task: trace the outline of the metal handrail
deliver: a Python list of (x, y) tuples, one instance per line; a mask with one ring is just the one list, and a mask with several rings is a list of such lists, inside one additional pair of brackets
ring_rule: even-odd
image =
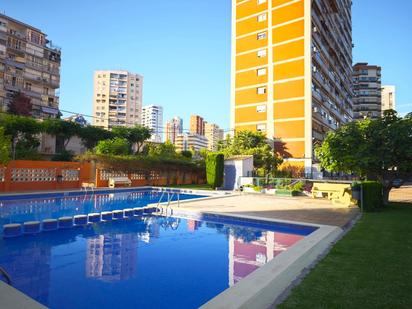
[(166, 192), (168, 196), (167, 198), (166, 211), (166, 215), (167, 213), (167, 209), (169, 209), (174, 195), (176, 194), (178, 207), (180, 207), (180, 192), (175, 192), (163, 191), (163, 192), (157, 204), (156, 209), (159, 213), (160, 211), (162, 215), (163, 213), (163, 207), (160, 207), (160, 204), (165, 194)]
[(159, 207), (162, 200), (166, 191), (162, 191), (162, 194), (157, 204), (156, 209), (158, 212), (160, 209), (160, 207)]
[(11, 286), (12, 285), (12, 281), (10, 276), (6, 271), (4, 268), (0, 267), (0, 273), (5, 279), (7, 284)]

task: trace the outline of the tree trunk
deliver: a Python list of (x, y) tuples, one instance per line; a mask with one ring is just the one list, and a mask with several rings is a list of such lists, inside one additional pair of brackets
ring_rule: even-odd
[(16, 160), (16, 149), (17, 139), (18, 138), (14, 137), (12, 139), (12, 160)]
[(384, 184), (383, 189), (383, 205), (385, 206), (389, 205), (389, 197), (390, 191), (392, 188), (392, 186), (385, 186)]

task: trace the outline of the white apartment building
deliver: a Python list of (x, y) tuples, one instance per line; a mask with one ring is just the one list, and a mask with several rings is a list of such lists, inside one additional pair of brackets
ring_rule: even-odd
[(205, 123), (205, 137), (207, 138), (208, 142), (208, 150), (213, 151), (217, 151), (218, 149), (218, 145), (219, 141), (223, 140), (224, 136), (224, 134), (223, 130), (219, 128), (220, 127), (216, 124), (210, 123)]
[(175, 142), (175, 146), (177, 151), (186, 151), (190, 150), (197, 151), (204, 149), (208, 147), (208, 141), (206, 137), (201, 135), (184, 133), (185, 134), (180, 134), (176, 136)]
[(151, 136), (150, 141), (160, 143), (162, 142), (163, 122), (163, 107), (158, 105), (150, 105), (142, 107), (142, 125), (148, 128), (153, 132)]
[(142, 102), (143, 76), (126, 71), (120, 70), (105, 70), (101, 71), (95, 71), (94, 76), (93, 117), (93, 125), (101, 127), (106, 129), (110, 129), (115, 126), (126, 126), (130, 127), (142, 123)]
[(381, 90), (382, 108), (382, 113), (386, 110), (387, 110), (391, 109), (396, 110), (396, 87), (392, 85), (384, 85)]

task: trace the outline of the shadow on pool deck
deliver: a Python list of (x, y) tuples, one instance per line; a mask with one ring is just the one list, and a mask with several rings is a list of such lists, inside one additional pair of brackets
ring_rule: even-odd
[(264, 218), (286, 220), (337, 226), (344, 228), (359, 214), (359, 210), (357, 206), (350, 207), (336, 206), (326, 199), (313, 199), (305, 197), (278, 197), (266, 195), (252, 194), (244, 194), (219, 199), (189, 202), (180, 204), (180, 209), (184, 209), (199, 212), (218, 212), (235, 215), (246, 215)]

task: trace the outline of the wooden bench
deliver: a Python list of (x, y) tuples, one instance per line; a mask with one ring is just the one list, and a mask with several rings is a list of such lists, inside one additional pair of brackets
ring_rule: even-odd
[(109, 186), (110, 188), (114, 188), (116, 185), (131, 186), (132, 182), (128, 177), (112, 177), (114, 178), (109, 178)]
[(95, 187), (95, 183), (93, 182), (82, 182), (81, 187), (84, 189), (91, 188), (89, 189), (94, 189)]
[(352, 197), (351, 186), (350, 184), (328, 183), (314, 183), (312, 189), (312, 198), (317, 198), (321, 193), (323, 198), (325, 194), (330, 201), (331, 200), (334, 205), (339, 205), (350, 206), (352, 202)]

